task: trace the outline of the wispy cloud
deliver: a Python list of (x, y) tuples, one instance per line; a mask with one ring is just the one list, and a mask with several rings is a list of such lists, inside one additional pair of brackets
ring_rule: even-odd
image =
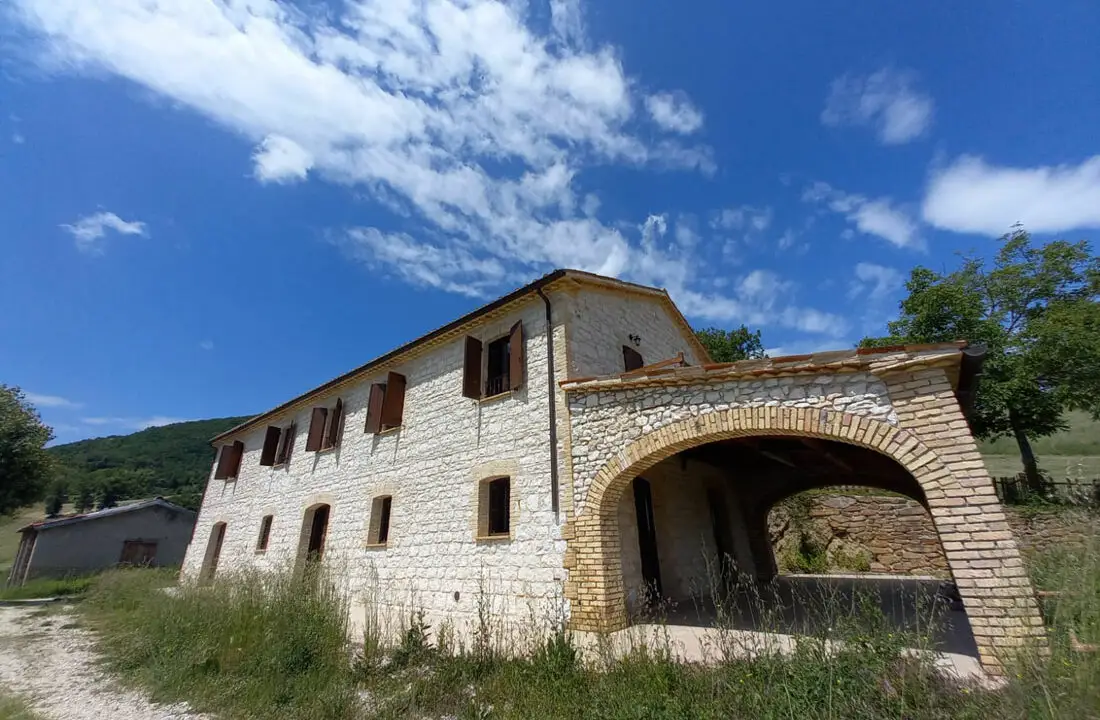
[(199, 345), (200, 349), (207, 351), (212, 351), (215, 346), (213, 340), (205, 339), (201, 341), (200, 340)]
[(24, 392), (26, 399), (38, 408), (81, 408), (82, 404), (63, 397), (52, 395), (42, 394), (30, 392)]
[(94, 416), (80, 418), (81, 422), (87, 425), (102, 427), (116, 427), (120, 429), (137, 430), (163, 426), (183, 422), (188, 422), (189, 419), (166, 416), (154, 416), (145, 418), (123, 417)]
[(843, 192), (823, 182), (816, 182), (805, 190), (802, 197), (804, 201), (821, 205), (834, 212), (842, 215), (861, 233), (881, 238), (897, 247), (923, 250), (926, 246), (920, 234), (920, 225), (908, 212), (900, 207), (889, 198), (884, 197), (871, 199), (862, 195)]
[(873, 128), (881, 144), (892, 145), (907, 143), (925, 134), (933, 119), (934, 103), (930, 96), (915, 89), (916, 75), (912, 72), (886, 68), (867, 76), (845, 75), (833, 81), (821, 117), (822, 122), (828, 126), (865, 126)]
[(123, 235), (136, 235), (145, 236), (147, 232), (145, 223), (138, 221), (124, 221), (116, 213), (104, 211), (80, 218), (74, 224), (64, 224), (60, 226), (75, 238), (77, 248), (83, 252), (94, 253), (102, 253), (102, 247), (97, 241), (104, 237), (108, 231), (113, 231)]
[(1021, 168), (991, 165), (979, 157), (963, 156), (932, 174), (923, 202), (922, 213), (924, 221), (940, 229), (998, 237), (1006, 232), (1018, 221), (1028, 230), (1043, 233), (1100, 228), (1100, 154), (1078, 164)]
[(868, 262), (859, 262), (854, 269), (855, 280), (850, 287), (849, 298), (865, 297), (868, 301), (877, 303), (888, 299), (903, 286), (904, 279), (901, 273), (896, 269)]
[(668, 93), (659, 93), (646, 97), (646, 107), (653, 121), (663, 129), (673, 132), (687, 135), (695, 132), (701, 128), (704, 120), (702, 112), (695, 107), (685, 95)]

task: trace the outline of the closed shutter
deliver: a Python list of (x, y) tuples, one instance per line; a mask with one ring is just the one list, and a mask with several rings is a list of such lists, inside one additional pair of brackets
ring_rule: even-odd
[(477, 399), (481, 397), (482, 344), (480, 340), (468, 336), (465, 340), (465, 355), (463, 379), (463, 395), (468, 398)]
[(371, 385), (368, 402), (368, 409), (365, 427), (365, 432), (377, 434), (381, 429), (381, 416), (386, 387), (385, 383), (376, 383)]
[(229, 453), (228, 478), (238, 478), (244, 451), (244, 443), (240, 441), (236, 441), (230, 446)]
[(642, 355), (634, 349), (624, 345), (622, 349), (625, 371), (628, 372), (638, 369), (644, 366), (644, 361)]
[(404, 400), (406, 384), (406, 378), (401, 374), (390, 372), (387, 378), (386, 388), (380, 414), (382, 429), (397, 427), (402, 424)]
[(296, 440), (296, 423), (292, 423), (287, 430), (287, 437), (285, 451), (285, 455), (283, 459), (283, 463), (286, 464), (290, 462)]
[(307, 438), (306, 451), (311, 452), (321, 450), (324, 433), (327, 414), (327, 409), (322, 407), (312, 409), (311, 422)]
[(266, 430), (260, 461), (261, 466), (272, 466), (275, 464), (278, 448), (282, 433), (281, 428), (274, 426), (268, 426)]
[(519, 390), (523, 385), (526, 364), (524, 350), (524, 342), (522, 320), (511, 328), (509, 340), (509, 374), (510, 390)]
[(214, 479), (227, 479), (229, 476), (229, 470), (231, 458), (231, 445), (223, 445), (220, 449)]
[(344, 413), (343, 408), (342, 399), (338, 399), (329, 420), (328, 427), (323, 447), (326, 449), (335, 447), (339, 444), (343, 426), (343, 419)]

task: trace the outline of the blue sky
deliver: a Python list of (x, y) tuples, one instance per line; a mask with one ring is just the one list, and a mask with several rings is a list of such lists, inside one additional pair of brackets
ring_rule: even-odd
[(695, 325), (759, 327), (773, 353), (839, 348), (884, 329), (914, 265), (950, 268), (960, 250), (990, 255), (999, 236), (1020, 220), (1040, 238), (1094, 239), (1100, 226), (1100, 4), (1093, 2), (794, 2), (389, 0), (293, 4), (271, 0), (11, 0), (0, 13), (0, 303), (0, 381), (24, 387), (63, 442), (191, 418), (258, 413), (559, 266), (577, 267), (667, 288)]

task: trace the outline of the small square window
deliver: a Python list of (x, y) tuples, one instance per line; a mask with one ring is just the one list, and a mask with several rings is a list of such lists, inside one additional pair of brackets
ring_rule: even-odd
[(388, 541), (391, 514), (392, 496), (380, 496), (373, 499), (368, 538), (368, 545), (386, 545)]
[(269, 542), (271, 528), (273, 519), (273, 515), (265, 515), (262, 520), (260, 531), (256, 549), (259, 552), (263, 552), (267, 550)]

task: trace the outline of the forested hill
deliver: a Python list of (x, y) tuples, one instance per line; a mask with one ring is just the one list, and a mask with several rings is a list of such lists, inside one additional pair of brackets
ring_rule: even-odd
[(119, 499), (157, 495), (172, 497), (188, 505), (196, 505), (215, 455), (209, 441), (212, 437), (246, 420), (248, 416), (201, 420), (150, 428), (128, 435), (89, 439), (50, 448), (48, 452), (62, 464), (61, 474), (69, 497), (74, 500), (83, 486), (94, 488), (97, 496), (108, 486)]

